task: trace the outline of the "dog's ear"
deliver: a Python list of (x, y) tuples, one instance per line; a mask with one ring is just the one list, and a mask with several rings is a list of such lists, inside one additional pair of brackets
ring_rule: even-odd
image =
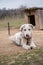
[(21, 25), (20, 30), (21, 32), (25, 26), (25, 24), (23, 25)]
[(28, 25), (33, 29), (33, 25), (31, 24)]

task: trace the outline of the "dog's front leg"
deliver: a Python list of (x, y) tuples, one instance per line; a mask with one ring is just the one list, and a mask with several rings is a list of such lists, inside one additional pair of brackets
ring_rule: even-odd
[(36, 48), (36, 46), (34, 42), (32, 41), (30, 46), (32, 47), (30, 48)]

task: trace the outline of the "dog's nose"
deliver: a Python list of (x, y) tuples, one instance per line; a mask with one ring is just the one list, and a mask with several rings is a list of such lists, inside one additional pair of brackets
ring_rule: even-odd
[(29, 38), (29, 36), (30, 35), (26, 34), (26, 37)]

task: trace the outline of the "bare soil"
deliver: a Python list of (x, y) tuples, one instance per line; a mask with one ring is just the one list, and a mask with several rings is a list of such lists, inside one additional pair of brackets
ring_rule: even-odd
[[(27, 50), (25, 50), (19, 46), (17, 46), (9, 40), (9, 37), (7, 29), (3, 29), (1, 30), (0, 31), (0, 54), (12, 54), (21, 52), (22, 53), (25, 51)], [(37, 49), (39, 47), (43, 47), (43, 31), (41, 30), (34, 30), (33, 33), (33, 39), (35, 43), (37, 45)], [(13, 35), (20, 30), (18, 29), (12, 29), (11, 31), (11, 35)]]

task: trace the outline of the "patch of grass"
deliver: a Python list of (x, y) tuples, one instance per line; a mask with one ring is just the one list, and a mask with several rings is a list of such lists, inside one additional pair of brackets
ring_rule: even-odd
[(12, 55), (0, 55), (0, 65), (43, 65), (43, 48), (41, 48), (39, 49), (31, 50), (27, 51), (24, 53), (23, 54), (19, 53)]
[(14, 18), (7, 18), (9, 19), (6, 18), (2, 20), (0, 20), (0, 28), (7, 27), (8, 25), (8, 21), (10, 23), (10, 27), (19, 28), (21, 25), (25, 23), (25, 20), (22, 18), (23, 19), (19, 18), (21, 19), (17, 18), (16, 19)]

